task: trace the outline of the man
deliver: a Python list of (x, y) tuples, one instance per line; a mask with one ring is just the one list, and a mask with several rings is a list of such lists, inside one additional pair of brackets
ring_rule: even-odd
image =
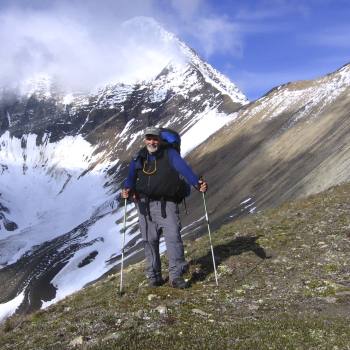
[(160, 234), (163, 233), (166, 245), (169, 264), (169, 279), (172, 287), (183, 289), (189, 287), (182, 276), (188, 267), (184, 257), (184, 249), (182, 239), (180, 234), (181, 226), (179, 215), (178, 203), (190, 193), (190, 184), (202, 192), (206, 192), (208, 187), (206, 182), (200, 179), (192, 170), (180, 155), (177, 150), (166, 145), (160, 138), (160, 129), (152, 127), (147, 127), (144, 133), (144, 141), (145, 145), (131, 162), (129, 168), (129, 172), (122, 191), (122, 198), (128, 198), (132, 194), (135, 200), (139, 218), (139, 224), (145, 251), (146, 265), (146, 273), (150, 286), (155, 287), (164, 284), (161, 272), (161, 264), (159, 250), (159, 244)]

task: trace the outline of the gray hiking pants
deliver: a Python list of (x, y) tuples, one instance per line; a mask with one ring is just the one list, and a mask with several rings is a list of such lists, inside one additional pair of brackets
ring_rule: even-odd
[(151, 281), (161, 277), (161, 264), (159, 250), (159, 245), (160, 235), (163, 233), (167, 250), (167, 254), (169, 263), (169, 277), (170, 281), (182, 275), (183, 268), (187, 265), (184, 256), (184, 249), (182, 239), (180, 234), (181, 226), (179, 215), (179, 210), (177, 204), (169, 201), (165, 201), (165, 206), (166, 218), (162, 217), (162, 202), (154, 200), (148, 202), (143, 198), (137, 203), (137, 207), (139, 218), (139, 224), (145, 251), (146, 267), (146, 275)]

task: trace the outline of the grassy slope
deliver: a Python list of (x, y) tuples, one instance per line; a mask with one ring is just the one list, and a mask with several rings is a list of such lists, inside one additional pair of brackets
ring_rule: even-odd
[(122, 297), (118, 295), (119, 275), (114, 275), (105, 280), (88, 287), (43, 311), (25, 317), (15, 316), (7, 320), (0, 331), (0, 349), (65, 349), (74, 348), (91, 349), (151, 349), (190, 349), (350, 349), (350, 253), (350, 184), (345, 184), (306, 199), (286, 204), (278, 208), (254, 215), (225, 226), (213, 234), (213, 242), (218, 263), (219, 287), (215, 286), (207, 235), (193, 242), (186, 242), (186, 254), (192, 265), (188, 276), (193, 282), (190, 290), (175, 290), (166, 285), (159, 288), (146, 288), (141, 263), (128, 267), (125, 276), (125, 293)]

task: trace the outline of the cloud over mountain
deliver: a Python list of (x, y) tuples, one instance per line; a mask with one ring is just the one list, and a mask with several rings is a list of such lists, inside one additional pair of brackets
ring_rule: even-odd
[(106, 0), (98, 5), (92, 1), (53, 1), (49, 3), (36, 4), (32, 2), (13, 2), (11, 6), (0, 5), (0, 39), (2, 43), (0, 77), (1, 84), (6, 86), (13, 85), (41, 74), (53, 76), (64, 86), (73, 89), (91, 89), (111, 81), (133, 82), (137, 80), (148, 79), (158, 73), (159, 67), (164, 66), (171, 60), (178, 60), (181, 56), (171, 40), (162, 33), (155, 31), (150, 20), (138, 20), (151, 16), (166, 28), (179, 28), (175, 34), (192, 35), (193, 41), (202, 47), (202, 53), (208, 57), (215, 51), (232, 50), (239, 53), (241, 49), (239, 40), (232, 35), (236, 28), (224, 19), (213, 15), (209, 17), (204, 1), (174, 2), (163, 8), (155, 1), (122, 1), (114, 2)]
[(2, 24), (0, 31), (0, 39), (3, 44), (0, 56), (1, 65), (0, 72), (0, 79), (3, 85), (12, 85), (37, 75), (45, 73), (55, 77), (58, 82), (73, 89), (90, 89), (110, 81), (116, 81), (131, 82), (135, 80), (147, 79), (159, 72), (159, 67), (164, 66), (171, 60), (175, 60), (178, 54), (171, 41), (164, 38), (157, 38), (158, 33), (145, 29), (147, 25), (156, 25), (147, 20), (119, 21), (112, 27), (100, 31), (99, 24), (89, 25), (75, 17), (68, 17), (62, 13), (56, 14), (44, 11), (30, 12), (16, 10), (3, 13), (0, 17)]

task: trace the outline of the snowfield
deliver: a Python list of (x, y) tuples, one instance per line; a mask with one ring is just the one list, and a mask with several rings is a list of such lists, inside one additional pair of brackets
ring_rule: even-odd
[[(119, 211), (113, 212), (114, 201), (116, 194), (108, 194), (108, 189), (103, 187), (106, 181), (104, 170), (111, 165), (102, 162), (92, 170), (81, 176), (84, 171), (97, 159), (92, 155), (94, 148), (80, 136), (74, 137), (67, 137), (56, 143), (48, 143), (36, 144), (36, 135), (29, 135), (21, 140), (10, 136), (6, 132), (0, 139), (1, 150), (0, 157), (0, 163), (2, 167), (1, 182), (1, 203), (9, 210), (5, 213), (7, 221), (14, 222), (18, 228), (13, 231), (7, 231), (1, 220), (0, 263), (2, 267), (12, 264), (35, 247), (70, 231), (91, 218), (104, 215), (102, 219), (96, 221), (89, 227), (85, 238), (86, 242), (96, 241), (96, 243), (77, 251), (64, 268), (52, 282), (57, 289), (57, 296), (52, 302), (56, 301), (82, 287), (88, 282), (97, 278), (110, 268), (105, 262), (114, 254), (120, 250), (120, 228), (114, 223), (120, 216)], [(99, 251), (93, 263), (78, 268), (79, 263), (94, 250)], [(12, 304), (13, 312), (19, 304), (15, 302), (0, 305), (0, 319), (7, 315)]]

